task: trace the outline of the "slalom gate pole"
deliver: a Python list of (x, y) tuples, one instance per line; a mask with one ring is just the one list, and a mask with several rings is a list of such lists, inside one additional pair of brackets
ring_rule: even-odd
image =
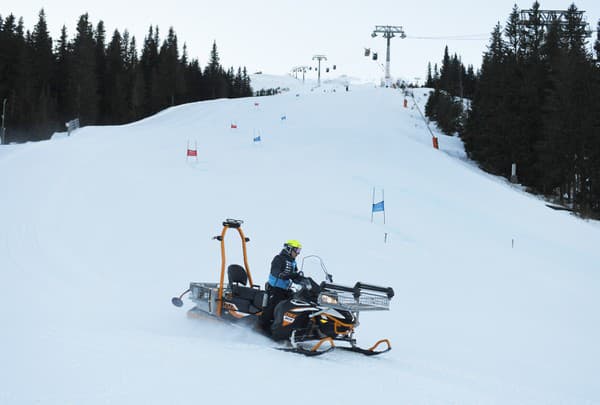
[(375, 194), (375, 187), (373, 187), (372, 205), (371, 208), (371, 221), (373, 224), (373, 209)]
[(384, 224), (384, 226), (386, 222), (385, 211), (385, 202), (384, 193), (384, 189), (382, 189), (382, 201), (384, 202), (383, 209)]

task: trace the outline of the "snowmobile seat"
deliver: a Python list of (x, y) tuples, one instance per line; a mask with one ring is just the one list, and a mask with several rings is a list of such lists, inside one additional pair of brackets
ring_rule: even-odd
[(246, 287), (247, 281), (247, 274), (245, 270), (241, 265), (233, 264), (228, 267), (229, 286), (230, 286), (232, 293), (232, 298), (231, 300), (238, 308), (242, 312), (255, 314), (261, 311), (265, 305), (266, 307), (267, 296), (266, 292), (261, 290), (259, 286)]
[(234, 283), (240, 283), (246, 286), (248, 280), (246, 270), (241, 266), (236, 264), (228, 265), (228, 277), (230, 285)]

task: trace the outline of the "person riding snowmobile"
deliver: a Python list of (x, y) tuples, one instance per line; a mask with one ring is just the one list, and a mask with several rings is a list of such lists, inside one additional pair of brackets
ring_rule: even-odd
[(303, 273), (298, 271), (295, 259), (300, 253), (302, 246), (297, 240), (289, 240), (285, 243), (281, 252), (273, 258), (270, 271), (269, 279), (267, 284), (268, 296), (268, 304), (263, 310), (260, 320), (260, 324), (264, 331), (270, 334), (270, 330), (274, 315), (274, 310), (277, 304), (292, 297), (292, 293), (290, 289), (292, 283), (300, 281), (303, 277)]

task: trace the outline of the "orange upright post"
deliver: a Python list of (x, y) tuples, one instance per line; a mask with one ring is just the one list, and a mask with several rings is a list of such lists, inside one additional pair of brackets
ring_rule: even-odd
[(403, 102), (404, 109), (405, 108), (407, 108), (407, 99), (405, 98)]
[(221, 272), (220, 276), (217, 301), (219, 301), (216, 312), (218, 317), (222, 315), (224, 280), (226, 263), (225, 244), (225, 236), (228, 228), (232, 228), (237, 229), (242, 243), (243, 257), (245, 268), (250, 286), (252, 286), (253, 282), (248, 263), (247, 256), (246, 244), (249, 240), (244, 234), (241, 228), (243, 221), (230, 219), (226, 219), (223, 223), (223, 229), (221, 235), (213, 238), (220, 241), (221, 249)]
[(435, 137), (432, 137), (433, 146), (435, 149), (439, 149), (438, 138), (434, 136)]

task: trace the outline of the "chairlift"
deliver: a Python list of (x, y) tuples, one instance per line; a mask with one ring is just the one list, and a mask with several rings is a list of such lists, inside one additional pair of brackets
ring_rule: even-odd
[(326, 73), (329, 73), (330, 69), (328, 68), (326, 68)]
[(378, 59), (378, 55), (375, 51), (372, 56), (372, 60), (376, 60)]
[(336, 65), (333, 65), (333, 70), (336, 70)]
[(368, 57), (368, 55), (369, 57), (371, 52), (370, 48), (364, 48), (364, 56)]

